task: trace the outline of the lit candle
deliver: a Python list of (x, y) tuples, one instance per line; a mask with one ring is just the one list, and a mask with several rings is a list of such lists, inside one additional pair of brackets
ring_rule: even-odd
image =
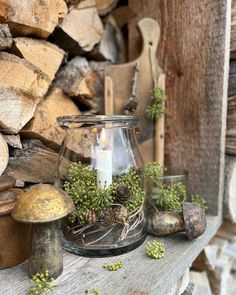
[(101, 134), (100, 142), (100, 146), (96, 149), (96, 156), (97, 176), (97, 187), (100, 188), (108, 187), (112, 182), (112, 151), (109, 149), (105, 147), (107, 147), (107, 143), (105, 130), (103, 127)]

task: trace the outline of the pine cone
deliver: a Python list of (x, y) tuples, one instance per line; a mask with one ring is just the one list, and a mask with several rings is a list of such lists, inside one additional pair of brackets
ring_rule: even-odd
[(127, 203), (128, 199), (129, 199), (131, 194), (130, 195), (130, 191), (127, 185), (123, 183), (122, 183), (118, 185), (116, 189), (115, 196), (115, 202), (119, 204), (123, 204)]
[(112, 219), (114, 223), (120, 223), (124, 224), (128, 219), (129, 215), (128, 210), (123, 206), (117, 206), (113, 211), (113, 217)]

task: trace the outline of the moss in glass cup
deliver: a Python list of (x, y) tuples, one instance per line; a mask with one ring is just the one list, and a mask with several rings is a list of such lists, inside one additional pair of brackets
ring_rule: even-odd
[(176, 169), (168, 169), (154, 161), (145, 167), (145, 173), (147, 177), (148, 185), (148, 200), (149, 208), (155, 208), (160, 211), (176, 212), (180, 212), (182, 209), (182, 203), (186, 198), (187, 194), (186, 187), (186, 183), (188, 172), (184, 170)]

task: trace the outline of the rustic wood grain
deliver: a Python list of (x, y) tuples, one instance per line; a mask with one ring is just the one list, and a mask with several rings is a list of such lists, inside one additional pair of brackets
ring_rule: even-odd
[(35, 183), (54, 183), (54, 179), (58, 163), (58, 154), (51, 149), (44, 146), (41, 141), (36, 139), (26, 140), (22, 141), (22, 149), (16, 149), (13, 151), (13, 155), (9, 158), (9, 162), (6, 171), (5, 169), (5, 174), (11, 176), (17, 180), (17, 181)]
[(101, 39), (103, 32), (103, 25), (101, 20), (97, 13), (96, 2), (95, 0), (85, 0), (80, 2), (76, 5), (72, 7), (72, 8), (64, 19), (59, 26), (60, 29), (56, 31), (54, 35), (57, 43), (62, 48), (69, 51), (73, 54), (79, 54), (82, 52), (90, 52), (94, 47)]
[(230, 97), (236, 95), (236, 60), (230, 60), (229, 78), (228, 81), (228, 97)]
[(12, 133), (18, 133), (28, 121), (32, 118), (37, 105), (44, 96), (49, 88), (50, 82), (47, 76), (29, 62), (12, 54), (4, 52), (0, 52), (0, 101), (1, 105), (0, 114), (0, 127)]
[(235, 95), (228, 98), (227, 117), (227, 122), (226, 141), (226, 152), (227, 154), (236, 155), (236, 95)]
[(9, 158), (9, 152), (7, 143), (3, 135), (0, 132), (0, 176), (4, 172), (7, 166)]
[(80, 115), (81, 113), (73, 101), (67, 95), (63, 93), (61, 89), (54, 87), (48, 93), (38, 106), (36, 110), (33, 118), (21, 131), (22, 136), (25, 138), (36, 138), (42, 140), (47, 146), (58, 149), (62, 143), (65, 136), (65, 131), (61, 128), (57, 122), (56, 118), (59, 116), (68, 115)]
[(0, 50), (3, 50), (7, 48), (10, 48), (12, 44), (12, 36), (10, 32), (9, 26), (6, 24), (0, 24)]
[(99, 15), (103, 16), (110, 12), (111, 10), (115, 8), (118, 2), (118, 0), (96, 0), (96, 4)]
[[(64, 273), (55, 282), (59, 284), (53, 294), (58, 295), (66, 294), (71, 295), (84, 295), (86, 289), (98, 288), (102, 295), (119, 295), (123, 294), (128, 295), (138, 294), (159, 295), (166, 295), (173, 284), (177, 281), (190, 265), (218, 228), (221, 219), (217, 217), (208, 217), (208, 226), (203, 236), (193, 241), (187, 241), (182, 234), (167, 238), (157, 238), (165, 244), (166, 251), (164, 259), (158, 260), (147, 258), (144, 251), (145, 243), (137, 249), (129, 253), (118, 257), (108, 258), (94, 258), (92, 259), (80, 257), (73, 254), (64, 253)], [(25, 295), (29, 289), (29, 279), (27, 276), (27, 262), (18, 266), (0, 271), (0, 279), (1, 283), (0, 290), (2, 294), (13, 295)], [(114, 262), (120, 259), (125, 263), (123, 268), (116, 272), (110, 272), (102, 268), (104, 263)], [(148, 239), (153, 240), (150, 236)]]
[(0, 7), (0, 19), (1, 23), (7, 23), (9, 26), (14, 36), (19, 36), (33, 35), (42, 38), (47, 38), (58, 24), (59, 20), (64, 17), (67, 13), (67, 8), (65, 2), (62, 0), (53, 0), (55, 1), (47, 0), (40, 1), (36, 0), (24, 0), (20, 1), (10, 0), (1, 0)]
[(137, 57), (140, 40), (137, 35), (135, 27), (140, 19), (148, 16), (157, 20), (161, 27), (161, 40), (158, 52), (158, 59), (166, 75), (166, 91), (168, 99), (166, 104), (165, 147), (165, 160), (168, 165), (187, 169), (189, 173), (189, 191), (201, 194), (207, 198), (210, 211), (217, 215), (222, 205), (224, 156), (226, 113), (226, 101), (229, 54), (230, 17), (231, 1), (226, 0), (220, 1), (211, 0), (207, 1), (201, 0), (197, 1), (191, 0), (176, 1), (172, 0), (151, 0), (147, 3), (143, 0), (130, 0), (129, 4), (138, 16), (130, 21), (130, 58)]
[(226, 156), (225, 174), (225, 178), (224, 199), (224, 218), (233, 223), (236, 223), (236, 158), (233, 156)]
[(125, 42), (121, 31), (116, 22), (115, 18), (111, 15), (109, 15), (104, 22), (105, 22), (104, 32), (102, 36), (102, 38), (98, 45), (96, 45), (92, 52), (89, 53), (88, 57), (95, 60), (99, 60), (102, 61), (107, 60), (115, 64), (119, 63), (123, 63), (126, 61), (126, 57)]
[(230, 43), (230, 47), (231, 51), (236, 50), (236, 1), (234, 0), (232, 0), (232, 5), (231, 22), (231, 32)]
[(40, 40), (24, 37), (14, 38), (13, 46), (11, 50), (12, 53), (24, 58), (35, 66), (40, 70), (47, 75), (51, 82), (54, 78), (56, 73), (64, 58), (65, 52), (57, 46), (48, 42), (44, 40)]

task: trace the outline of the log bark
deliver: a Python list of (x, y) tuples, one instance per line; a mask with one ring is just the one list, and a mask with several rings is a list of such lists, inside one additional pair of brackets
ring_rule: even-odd
[(44, 146), (41, 141), (33, 139), (34, 140), (26, 140), (22, 141), (23, 148), (14, 150), (12, 155), (9, 159), (8, 166), (4, 174), (11, 176), (20, 182), (39, 183), (54, 183), (54, 179), (58, 162), (58, 154), (52, 150)]
[(104, 31), (102, 38), (100, 42), (89, 55), (92, 59), (98, 60), (102, 61), (107, 60), (111, 62), (116, 64), (119, 63), (124, 63), (126, 60), (125, 43), (120, 28), (118, 27), (114, 18), (111, 14), (106, 20)]
[(10, 32), (9, 26), (6, 24), (0, 24), (0, 50), (3, 50), (7, 48), (10, 48), (12, 44), (12, 36)]
[(236, 158), (232, 156), (226, 156), (225, 169), (225, 177), (224, 198), (224, 218), (232, 222), (232, 223), (236, 223)]
[(18, 133), (23, 127), (32, 117), (37, 105), (46, 93), (50, 84), (49, 78), (29, 62), (14, 55), (4, 52), (0, 52), (0, 101), (1, 105), (0, 114), (0, 125), (2, 129), (12, 133)]
[(88, 52), (92, 50), (97, 43), (101, 40), (103, 32), (103, 26), (100, 18), (97, 13), (97, 10), (95, 0), (87, 0), (79, 2), (79, 4), (73, 7), (64, 19), (62, 23), (59, 25), (59, 29), (55, 31), (54, 36), (56, 43), (61, 47), (73, 54), (80, 54), (84, 52)]
[(88, 62), (85, 58), (79, 57), (75, 57), (62, 68), (57, 75), (57, 79), (55, 83), (56, 87), (62, 89), (64, 93), (68, 94), (69, 96), (77, 98), (79, 102), (86, 105), (91, 108), (94, 113), (103, 112), (104, 106), (104, 69), (107, 62)]
[(67, 13), (67, 8), (65, 2), (62, 0), (53, 0), (55, 1), (47, 0), (42, 1), (34, 0), (24, 0), (20, 1), (10, 0), (2, 0), (0, 7), (0, 22), (8, 24), (13, 35), (14, 36), (26, 36), (30, 35), (39, 37), (40, 38), (46, 38), (52, 33), (54, 29), (58, 24), (59, 20), (64, 17)]
[(228, 97), (233, 96), (236, 94), (236, 60), (231, 60), (230, 63), (229, 77), (228, 82)]
[(118, 2), (118, 0), (96, 0), (96, 4), (99, 15), (103, 16), (107, 14), (113, 9), (115, 8)]
[(80, 112), (75, 103), (58, 88), (55, 88), (50, 91), (44, 99), (39, 104), (32, 120), (22, 129), (21, 133), (24, 137), (31, 138), (37, 138), (43, 141), (44, 143), (53, 148), (60, 146), (64, 138), (65, 133), (63, 129), (59, 126), (56, 120), (57, 116), (68, 115), (79, 115)]
[(9, 152), (7, 144), (2, 134), (0, 132), (0, 175), (2, 175), (6, 168), (8, 163), (9, 157)]
[(51, 81), (54, 79), (55, 75), (63, 60), (65, 52), (57, 46), (51, 43), (47, 42), (43, 40), (38, 40), (30, 38), (24, 37), (14, 38), (13, 49), (12, 47), (11, 52), (20, 57), (24, 58), (35, 66), (48, 76)]

